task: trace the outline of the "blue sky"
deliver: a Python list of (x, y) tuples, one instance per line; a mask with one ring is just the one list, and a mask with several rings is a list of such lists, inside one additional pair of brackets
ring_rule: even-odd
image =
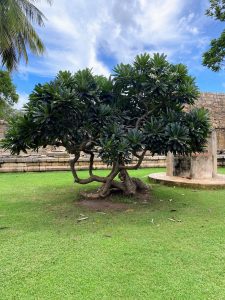
[(190, 74), (194, 76), (201, 91), (225, 92), (225, 72), (214, 73), (201, 65), (201, 55), (208, 47), (211, 39), (217, 37), (224, 28), (225, 24), (205, 16), (205, 11), (209, 4), (209, 0), (86, 0), (54, 0), (51, 7), (42, 0), (39, 4), (39, 8), (43, 11), (47, 18), (45, 27), (37, 29), (46, 46), (46, 53), (41, 57), (30, 56), (30, 60), (27, 66), (21, 61), (18, 71), (13, 74), (13, 78), (20, 96), (19, 109), (26, 102), (29, 94), (37, 83), (41, 83), (51, 80), (59, 70), (69, 70), (74, 72), (81, 68), (90, 67), (97, 74), (109, 75), (114, 65), (121, 62), (127, 63), (132, 61), (136, 55), (145, 52), (151, 53), (156, 52), (164, 53), (168, 56), (168, 60), (174, 63), (183, 63), (188, 66)]

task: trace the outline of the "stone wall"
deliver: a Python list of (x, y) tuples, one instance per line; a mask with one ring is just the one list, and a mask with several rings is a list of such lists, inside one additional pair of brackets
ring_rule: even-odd
[(225, 152), (225, 94), (221, 93), (201, 93), (199, 100), (195, 103), (196, 108), (197, 107), (202, 107), (206, 108), (209, 112), (213, 128), (216, 129), (218, 150), (220, 152)]
[[(21, 156), (11, 156), (9, 152), (4, 151), (0, 147), (0, 172), (34, 171), (69, 170), (69, 166), (68, 162), (70, 158), (63, 148), (48, 147), (45, 149), (41, 149), (38, 153), (30, 151), (26, 154), (21, 153)], [(225, 152), (225, 94), (206, 93), (202, 93), (199, 99), (195, 105), (197, 107), (204, 107), (209, 110), (210, 115), (213, 126), (216, 130), (218, 143), (218, 149), (220, 153), (218, 157), (218, 164), (225, 167), (225, 155), (221, 155)], [(166, 167), (165, 156), (158, 156), (152, 157), (149, 153), (146, 157), (141, 167)], [(78, 169), (87, 169), (88, 165), (88, 157), (84, 154), (79, 161)], [(0, 119), (0, 139), (4, 137), (4, 133), (6, 129), (6, 123)], [(96, 158), (94, 168), (108, 168), (98, 159)]]
[[(17, 157), (13, 156), (6, 156), (0, 158), (0, 173), (7, 172), (29, 172), (52, 171), (65, 171), (70, 170), (69, 163), (70, 158), (68, 155), (63, 157), (58, 156), (58, 153), (53, 153), (52, 151), (52, 156), (41, 155), (41, 156), (34, 155), (26, 156), (21, 156)], [(142, 164), (142, 168), (153, 167), (165, 167), (165, 163), (166, 157), (164, 156), (155, 156), (153, 157), (148, 154)], [(89, 165), (89, 158), (84, 154), (79, 160), (77, 164), (77, 170), (84, 170), (88, 169)], [(94, 169), (107, 169), (107, 165), (103, 164), (101, 160), (97, 158), (94, 163)], [(133, 163), (135, 165), (135, 159)]]
[[(9, 172), (29, 172), (52, 171), (63, 171), (70, 170), (69, 161), (72, 157), (67, 153), (63, 147), (55, 147), (49, 146), (44, 149), (40, 149), (38, 152), (30, 151), (26, 153), (22, 153), (18, 156), (12, 156), (9, 151), (4, 151), (0, 147), (0, 173)], [(149, 152), (142, 163), (142, 167), (165, 167), (166, 156), (154, 156), (153, 158)], [(83, 153), (80, 158), (77, 164), (77, 170), (84, 170), (88, 169), (89, 165), (89, 156)], [(107, 169), (107, 165), (103, 164), (100, 158), (96, 158), (94, 164), (94, 169)], [(4, 137), (4, 133), (7, 127), (7, 123), (0, 119), (0, 140)], [(133, 165), (136, 161), (134, 158)]]

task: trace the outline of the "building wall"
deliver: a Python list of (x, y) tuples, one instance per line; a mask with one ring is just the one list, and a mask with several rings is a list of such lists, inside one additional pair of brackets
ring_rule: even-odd
[(217, 129), (216, 130), (217, 136), (218, 151), (224, 152), (225, 150), (225, 94), (219, 93), (201, 93), (201, 95), (199, 99), (195, 104), (196, 107), (202, 107), (206, 108), (209, 112), (213, 128)]

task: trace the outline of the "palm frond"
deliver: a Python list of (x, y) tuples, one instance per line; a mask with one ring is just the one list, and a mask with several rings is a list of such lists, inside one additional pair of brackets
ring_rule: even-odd
[[(46, 19), (42, 12), (34, 5), (39, 0), (1, 0), (0, 3), (0, 59), (2, 60), (2, 64), (10, 71), (16, 68), (21, 58), (23, 58), (27, 64), (28, 60), (28, 48), (33, 53), (37, 55), (43, 54), (45, 48), (43, 43), (41, 39), (36, 32), (32, 24), (36, 24), (40, 26), (44, 26), (44, 22)], [(51, 0), (44, 0), (46, 1), (51, 4)]]

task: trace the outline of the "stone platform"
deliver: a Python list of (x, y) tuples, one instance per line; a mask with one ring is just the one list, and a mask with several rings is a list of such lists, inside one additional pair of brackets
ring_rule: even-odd
[(191, 179), (174, 176), (167, 176), (166, 173), (156, 173), (149, 175), (149, 177), (148, 177), (150, 181), (155, 183), (159, 183), (170, 186), (176, 186), (193, 188), (206, 189), (225, 189), (225, 175), (219, 175), (219, 173), (216, 177), (209, 179)]

